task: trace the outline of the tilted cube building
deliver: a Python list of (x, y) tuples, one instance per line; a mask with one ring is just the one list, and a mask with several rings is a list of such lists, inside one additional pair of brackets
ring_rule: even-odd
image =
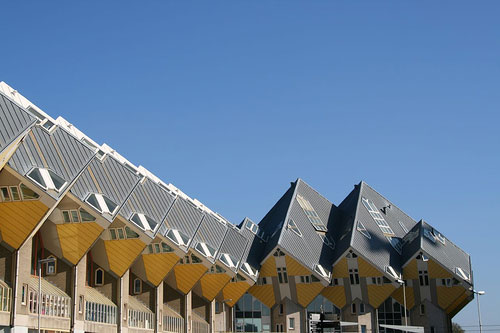
[(237, 226), (172, 185), (164, 182), (143, 167), (136, 167), (106, 144), (99, 145), (63, 118), (52, 118), (2, 81), (0, 91), (0, 332), (27, 332), (39, 328), (48, 332), (250, 332), (314, 332), (318, 313), (329, 323), (325, 331), (396, 332), (404, 325), (406, 331), (451, 332), (451, 318), (473, 299), (473, 282), (470, 256), (427, 222), (414, 220), (364, 182), (358, 183), (339, 205), (333, 204), (300, 179), (296, 180), (258, 224), (246, 218)]

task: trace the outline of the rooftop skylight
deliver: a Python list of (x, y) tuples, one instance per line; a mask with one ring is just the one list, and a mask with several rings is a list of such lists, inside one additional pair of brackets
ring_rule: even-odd
[(322, 276), (326, 278), (328, 278), (330, 277), (330, 273), (325, 270), (322, 265), (318, 264), (317, 264), (314, 269), (314, 270)]
[(203, 255), (208, 258), (214, 258), (215, 256), (216, 251), (214, 248), (207, 244), (203, 242), (198, 242), (196, 246), (195, 245), (195, 249)]
[(469, 281), (470, 279), (470, 275), (461, 268), (460, 267), (456, 267), (455, 272), (456, 270), (456, 274), (460, 276), (463, 279)]
[(188, 244), (190, 240), (190, 238), (181, 231), (176, 229), (170, 229), (166, 234), (165, 236), (167, 237), (177, 245), (186, 247)]
[(258, 272), (258, 271), (253, 269), (249, 264), (245, 262), (241, 265), (241, 269), (247, 274), (250, 276), (254, 277), (257, 276)]
[(114, 215), (118, 207), (116, 203), (115, 203), (104, 195), (95, 193), (91, 193), (87, 198), (86, 201), (87, 203), (98, 211), (104, 214)]
[(42, 168), (35, 167), (31, 171), (27, 173), (27, 177), (33, 181), (46, 190), (51, 191), (60, 192), (67, 183), (64, 179), (51, 170)]
[(229, 254), (227, 253), (223, 253), (219, 256), (219, 260), (227, 266), (232, 269), (236, 268), (239, 262), (238, 260)]
[(434, 230), (433, 228), (432, 233), (438, 241), (439, 240), (444, 246), (446, 243), (446, 238), (439, 232), (435, 229)]
[(396, 279), (399, 279), (400, 277), (396, 272), (392, 266), (386, 266), (385, 268), (386, 272)]
[(431, 230), (427, 229), (429, 228), (424, 228), (423, 233), (424, 233), (424, 237), (428, 238), (432, 243), (436, 243), (436, 240), (433, 234), (432, 234)]
[(313, 207), (308, 200), (301, 196), (297, 194), (296, 199), (306, 215), (313, 226), (317, 231), (327, 231), (327, 229), (325, 225), (318, 215), (315, 211)]
[(383, 233), (390, 236), (395, 235), (392, 229), (387, 223), (376, 207), (372, 201), (368, 199), (363, 197), (362, 200), (363, 204), (377, 224)]
[(302, 233), (301, 233), (293, 219), (289, 218), (288, 221), (288, 229), (292, 231), (297, 234), (297, 235), (301, 237), (302, 235)]
[(358, 220), (356, 229), (363, 235), (369, 239), (371, 239), (371, 235), (370, 234), (362, 223), (362, 222)]
[(331, 237), (327, 235), (319, 233), (319, 236), (323, 242), (325, 244), (332, 249), (336, 248), (335, 247), (335, 243)]
[(144, 230), (149, 230), (154, 231), (158, 225), (154, 220), (147, 216), (143, 214), (139, 213), (135, 213), (131, 216), (130, 220), (136, 224), (139, 227)]

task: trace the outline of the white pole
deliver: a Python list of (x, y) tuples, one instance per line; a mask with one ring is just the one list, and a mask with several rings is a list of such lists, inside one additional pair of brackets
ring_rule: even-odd
[(38, 262), (38, 273), (39, 281), (38, 300), (37, 304), (38, 310), (38, 333), (40, 333), (41, 312), (41, 290), (42, 286), (41, 281), (41, 262)]
[(480, 295), (481, 294), (477, 293), (477, 301), (478, 311), (479, 325), (480, 333), (482, 333), (482, 324), (481, 320), (480, 305), (480, 300), (479, 302)]

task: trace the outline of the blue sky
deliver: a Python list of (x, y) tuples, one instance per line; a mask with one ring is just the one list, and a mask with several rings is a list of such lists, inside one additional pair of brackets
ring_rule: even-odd
[[(422, 1), (414, 2), (392, 1), (218, 1), (80, 2), (9, 2), (2, 4), (2, 32), (0, 77), (52, 116), (61, 115), (98, 142), (109, 144), (136, 165), (143, 165), (164, 180), (170, 182), (236, 223), (248, 216), (258, 222), (295, 178), (302, 178), (337, 205), (361, 179), (367, 182), (414, 218), (427, 220), (472, 256), (476, 287), (488, 291), (481, 299), (484, 325), (500, 324), (498, 278), (499, 202), (500, 42), (499, 2), (492, 1)], [(464, 325), (478, 325), (475, 300), (454, 319)]]

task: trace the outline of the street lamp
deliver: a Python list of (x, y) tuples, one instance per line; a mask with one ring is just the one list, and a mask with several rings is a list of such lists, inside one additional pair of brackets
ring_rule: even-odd
[(41, 279), (42, 269), (41, 269), (43, 264), (54, 263), (57, 261), (54, 257), (48, 257), (50, 258), (43, 259), (39, 259), (38, 262), (38, 275), (39, 281), (38, 300), (37, 304), (38, 320), (38, 333), (42, 332), (41, 331), (40, 329), (41, 315), (41, 292), (42, 286)]
[(471, 290), (474, 294), (478, 295), (477, 298), (478, 315), (479, 323), (479, 327), (480, 333), (482, 333), (482, 325), (481, 318), (480, 307), (480, 303), (479, 296), (484, 295), (485, 293), (485, 291), (477, 291), (471, 288)]
[[(226, 310), (225, 312), (226, 307), (226, 303), (228, 302), (232, 302), (234, 300), (230, 299), (225, 299), (223, 300), (222, 301), (223, 305), (223, 309), (224, 313), (223, 312), (224, 320), (224, 331), (228, 330), (227, 329), (227, 325)], [(235, 319), (234, 316), (234, 312), (232, 307), (232, 314), (231, 331), (234, 332), (233, 328), (233, 324)]]
[(403, 279), (402, 280), (403, 276), (401, 273), (401, 278), (396, 281), (401, 284), (403, 289), (403, 294), (404, 308), (405, 326), (408, 326), (408, 322), (406, 306), (406, 296), (405, 289), (406, 283)]

